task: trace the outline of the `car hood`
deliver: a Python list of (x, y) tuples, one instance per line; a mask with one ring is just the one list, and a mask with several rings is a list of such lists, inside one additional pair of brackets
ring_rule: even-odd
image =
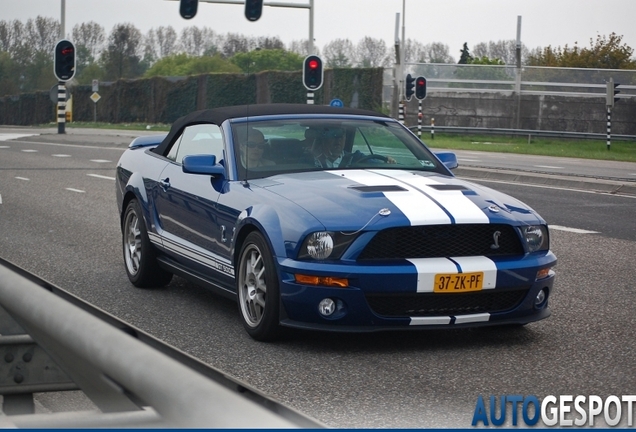
[(326, 228), (332, 230), (358, 230), (364, 226), (376, 229), (382, 229), (390, 226), (446, 224), (451, 223), (504, 223), (518, 225), (545, 223), (535, 211), (520, 201), (497, 191), (449, 176), (411, 171), (379, 169), (375, 170), (339, 170), (281, 175), (259, 181), (258, 185), (266, 190), (298, 205), (314, 216)]

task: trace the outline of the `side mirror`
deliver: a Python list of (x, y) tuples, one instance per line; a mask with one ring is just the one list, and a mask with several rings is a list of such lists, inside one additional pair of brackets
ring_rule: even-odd
[(214, 177), (225, 177), (225, 168), (221, 165), (216, 163), (216, 155), (188, 155), (183, 158), (182, 165), (182, 171), (185, 173), (206, 175), (210, 175)]
[(458, 162), (457, 157), (455, 153), (449, 152), (438, 152), (440, 153), (435, 153), (435, 154), (442, 163), (450, 170), (457, 168), (459, 166)]

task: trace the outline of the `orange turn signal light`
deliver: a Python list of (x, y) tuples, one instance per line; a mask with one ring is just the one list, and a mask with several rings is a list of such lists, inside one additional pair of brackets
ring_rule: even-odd
[(541, 269), (537, 272), (536, 279), (542, 279), (548, 276), (549, 276), (550, 270), (549, 266), (548, 268)]
[(295, 274), (295, 281), (298, 283), (310, 285), (321, 285), (326, 286), (339, 287), (344, 288), (349, 286), (348, 279), (344, 278), (317, 276)]

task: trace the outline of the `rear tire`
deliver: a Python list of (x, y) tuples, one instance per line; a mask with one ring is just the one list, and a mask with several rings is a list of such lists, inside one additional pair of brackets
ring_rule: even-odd
[(263, 235), (258, 232), (251, 232), (246, 238), (239, 255), (237, 280), (238, 307), (243, 325), (249, 335), (254, 339), (260, 341), (270, 341), (276, 339), (280, 334), (279, 318), (280, 304), (279, 282), (273, 257)]
[(168, 284), (172, 278), (172, 273), (168, 272), (160, 267), (156, 258), (156, 252), (149, 239), (140, 206), (137, 200), (133, 199), (127, 205), (124, 215), (122, 227), (122, 242), (125, 267), (129, 279), (134, 286), (141, 288), (160, 287)]

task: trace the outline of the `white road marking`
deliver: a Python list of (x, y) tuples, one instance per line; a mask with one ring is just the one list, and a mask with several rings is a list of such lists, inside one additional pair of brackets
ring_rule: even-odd
[(52, 154), (53, 157), (57, 157), (62, 158), (71, 157), (71, 155), (65, 154)]
[(0, 149), (5, 149), (12, 148), (10, 146), (6, 146), (2, 145), (4, 146), (0, 146)]
[(11, 140), (24, 137), (35, 136), (36, 136), (40, 134), (28, 134), (8, 133), (0, 133), (0, 141), (4, 141)]
[(0, 193), (0, 204), (2, 204), (2, 198)]
[(86, 191), (77, 189), (71, 188), (64, 188), (67, 190), (80, 193), (86, 193), (84, 192)]
[(478, 159), (472, 159), (462, 158), (458, 158), (459, 161), (468, 162), (479, 162), (482, 160)]
[(89, 161), (92, 161), (90, 162), (103, 163), (108, 163), (113, 161), (101, 159), (94, 159)]
[(16, 176), (15, 178), (19, 180), (29, 181), (31, 179), (27, 178), (21, 177)]
[(112, 180), (116, 180), (116, 178), (114, 177), (105, 176), (97, 174), (87, 174), (87, 176), (95, 177), (96, 178)]
[(31, 153), (38, 152), (38, 150), (32, 149), (24, 149), (20, 151), (27, 153)]
[(600, 232), (594, 231), (586, 230), (575, 228), (567, 227), (556, 225), (549, 225), (549, 228), (552, 229), (556, 230), (572, 232), (582, 234), (595, 234)]
[(538, 168), (555, 169), (563, 169), (563, 167), (556, 166), (542, 165), (534, 165), (534, 167)]
[[(585, 190), (581, 189), (560, 187), (543, 185), (533, 184), (515, 183), (516, 186), (525, 187), (529, 187), (549, 189), (575, 192), (593, 194), (607, 195), (612, 196), (624, 198), (636, 199), (636, 196), (631, 195), (597, 191), (593, 190)], [(495, 183), (509, 185), (512, 183), (508, 181), (475, 178), (463, 176), (459, 178), (478, 183), (482, 182), (491, 183)]]

